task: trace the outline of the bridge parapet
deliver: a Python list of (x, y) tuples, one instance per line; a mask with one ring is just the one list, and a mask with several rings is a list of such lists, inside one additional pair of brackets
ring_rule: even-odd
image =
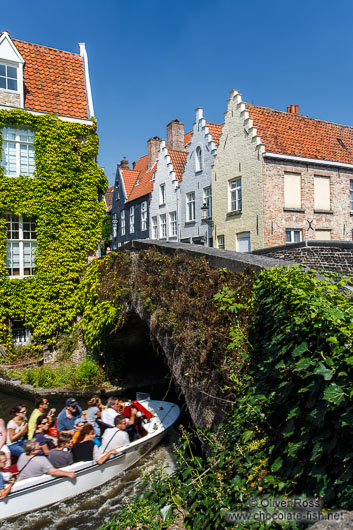
[(120, 249), (135, 250), (147, 250), (151, 248), (156, 248), (160, 251), (169, 252), (181, 251), (186, 253), (195, 257), (204, 257), (212, 268), (226, 268), (231, 271), (240, 273), (249, 267), (254, 270), (257, 275), (262, 270), (284, 265), (291, 267), (294, 265), (293, 261), (288, 261), (281, 259), (276, 259), (271, 257), (255, 255), (248, 253), (244, 253), (200, 246), (187, 243), (171, 242), (165, 242), (157, 240), (148, 240), (144, 239), (131, 241), (124, 244)]

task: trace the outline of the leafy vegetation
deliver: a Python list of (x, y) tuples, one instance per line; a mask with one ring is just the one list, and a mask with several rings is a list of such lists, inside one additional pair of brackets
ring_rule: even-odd
[[(346, 282), (335, 277), (319, 279), (312, 273), (295, 267), (264, 271), (250, 292), (244, 290), (244, 278), (229, 276), (217, 285), (218, 293), (205, 289), (197, 294), (189, 277), (188, 297), (192, 292), (197, 300), (203, 291), (203, 320), (210, 318), (211, 297), (219, 318), (223, 317), (223, 331), (227, 329), (227, 345), (222, 342), (219, 350), (213, 342), (213, 359), (217, 360), (222, 351), (227, 369), (218, 369), (218, 384), (226, 377), (222, 395), (233, 396), (233, 405), (224, 422), (213, 432), (199, 433), (209, 451), (202, 457), (194, 454), (191, 435), (183, 430), (178, 455), (178, 469), (172, 477), (162, 472), (147, 477), (139, 497), (122, 508), (117, 519), (102, 527), (106, 530), (120, 530), (128, 528), (172, 528), (176, 519), (181, 517), (185, 528), (198, 530), (230, 527), (222, 517), (229, 511), (249, 511), (249, 500), (264, 497), (314, 497), (322, 501), (327, 510), (338, 508), (352, 509), (353, 452), (350, 447), (353, 434), (352, 374), (353, 308), (352, 299), (344, 288)], [(165, 324), (177, 340), (179, 318), (175, 314), (177, 292), (173, 291)], [(272, 528), (297, 528), (294, 522), (279, 523), (248, 520), (245, 527), (250, 530)], [(142, 295), (149, 308), (156, 306), (161, 287), (154, 292), (148, 284)], [(192, 369), (197, 371), (201, 365), (197, 348)], [(191, 315), (186, 304), (185, 325), (190, 326)], [(163, 278), (165, 273), (160, 262), (155, 273)], [(169, 276), (167, 280), (167, 292), (174, 288)], [(178, 276), (178, 269), (170, 274)]]
[(4, 170), (0, 166), (0, 213), (7, 211), (17, 215), (24, 215), (36, 219), (37, 247), (35, 260), (37, 271), (35, 276), (22, 279), (8, 279), (5, 265), (7, 236), (5, 219), (0, 215), (0, 342), (12, 351), (12, 342), (10, 320), (14, 318), (19, 319), (32, 330), (33, 339), (39, 343), (55, 344), (58, 332), (69, 331), (78, 314), (78, 284), (89, 253), (95, 251), (101, 238), (101, 232), (105, 211), (104, 202), (98, 202), (97, 197), (106, 191), (107, 183), (103, 170), (97, 166), (98, 139), (95, 122), (92, 126), (63, 121), (54, 116), (37, 116), (22, 110), (0, 110), (0, 143), (2, 126), (31, 128), (35, 133), (35, 177), (21, 176), (14, 178), (4, 176)]
[(20, 379), (24, 384), (29, 384), (37, 388), (49, 388), (58, 387), (83, 388), (91, 386), (101, 386), (106, 380), (103, 370), (99, 367), (95, 361), (87, 359), (78, 364), (70, 362), (63, 363), (59, 363), (55, 365), (34, 366), (23, 370), (8, 370), (7, 375), (14, 379)]

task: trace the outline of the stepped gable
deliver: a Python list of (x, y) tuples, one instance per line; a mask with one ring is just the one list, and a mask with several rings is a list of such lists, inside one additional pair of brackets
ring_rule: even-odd
[(219, 138), (222, 132), (222, 125), (217, 124), (208, 122), (206, 122), (206, 126), (208, 127), (209, 131), (209, 132), (212, 136), (212, 138), (216, 145), (219, 145)]
[(25, 62), (23, 71), (24, 85), (24, 109), (76, 118), (88, 119), (87, 102), (84, 74), (83, 60), (79, 54), (59, 50), (15, 39), (12, 40)]
[(178, 181), (180, 183), (182, 179), (183, 174), (187, 156), (186, 152), (168, 149), (168, 153)]
[(145, 155), (136, 162), (134, 170), (122, 170), (125, 171), (134, 171), (134, 173), (137, 173), (135, 180), (131, 189), (128, 195), (127, 203), (152, 192), (153, 186), (153, 182), (152, 178), (157, 168), (157, 162), (148, 172), (148, 164), (147, 155)]
[(265, 148), (266, 152), (312, 159), (317, 159), (350, 164), (353, 164), (353, 127), (341, 125), (287, 112), (278, 111), (273, 109), (245, 103), (249, 115)]

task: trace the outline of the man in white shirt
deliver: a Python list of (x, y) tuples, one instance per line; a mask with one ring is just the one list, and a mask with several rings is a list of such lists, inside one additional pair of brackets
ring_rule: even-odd
[(127, 420), (125, 416), (121, 415), (116, 415), (114, 421), (115, 427), (106, 429), (102, 437), (102, 441), (101, 445), (99, 449), (101, 454), (119, 447), (123, 447), (129, 445), (130, 441), (129, 436), (125, 431), (127, 424)]
[(110, 427), (114, 427), (114, 419), (118, 414), (121, 406), (118, 398), (113, 396), (112, 396), (108, 398), (107, 404), (107, 408), (102, 411), (101, 417), (101, 421), (106, 424), (112, 426)]

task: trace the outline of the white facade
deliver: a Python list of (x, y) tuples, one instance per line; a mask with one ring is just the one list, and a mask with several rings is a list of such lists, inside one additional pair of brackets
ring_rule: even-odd
[[(179, 209), (180, 213), (179, 223), (180, 227), (180, 240), (183, 242), (202, 244), (209, 246), (213, 246), (212, 234), (212, 192), (211, 183), (212, 181), (211, 170), (217, 148), (210, 132), (203, 114), (203, 109), (199, 107), (196, 111), (196, 120), (194, 126), (182, 180), (180, 187), (180, 205)], [(202, 209), (204, 205), (205, 214)], [(207, 218), (203, 220), (203, 215)]]
[(153, 190), (150, 205), (150, 238), (155, 239), (177, 241), (179, 240), (178, 220), (180, 216), (179, 212), (180, 208), (180, 195), (179, 184), (165, 141), (161, 141), (158, 157), (157, 168), (154, 177)]

